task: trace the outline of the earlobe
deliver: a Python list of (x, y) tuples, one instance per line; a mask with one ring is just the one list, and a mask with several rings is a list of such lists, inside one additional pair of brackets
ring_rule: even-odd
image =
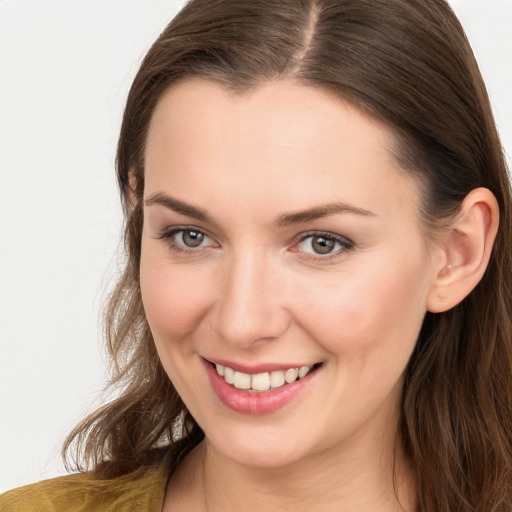
[(476, 286), (483, 276), (489, 261), (499, 222), (499, 208), (495, 197), (487, 188), (478, 188), (470, 192), (463, 201), (459, 212), (453, 222), (444, 235), (442, 243), (443, 263), (441, 267), (437, 269), (429, 292), (427, 305), (428, 311), (436, 313), (446, 311), (460, 303)]

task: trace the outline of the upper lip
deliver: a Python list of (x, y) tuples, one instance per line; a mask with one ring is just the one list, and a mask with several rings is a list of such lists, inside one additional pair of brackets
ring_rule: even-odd
[(248, 374), (256, 374), (275, 371), (285, 371), (292, 368), (300, 368), (304, 366), (312, 366), (317, 363), (312, 363), (312, 364), (301, 362), (303, 363), (269, 363), (247, 364), (223, 359), (209, 358), (204, 358), (207, 362), (228, 367), (236, 371)]

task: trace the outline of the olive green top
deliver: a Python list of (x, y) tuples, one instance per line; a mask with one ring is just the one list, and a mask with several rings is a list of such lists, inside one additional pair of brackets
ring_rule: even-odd
[(168, 469), (164, 466), (140, 469), (133, 473), (109, 480), (100, 480), (87, 473), (69, 475), (43, 481), (11, 490), (0, 496), (0, 512), (161, 512), (163, 505), (168, 475)]

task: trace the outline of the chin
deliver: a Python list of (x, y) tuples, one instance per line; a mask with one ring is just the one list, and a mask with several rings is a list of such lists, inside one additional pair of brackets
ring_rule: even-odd
[(232, 445), (223, 450), (217, 449), (223, 456), (240, 465), (253, 468), (266, 469), (279, 468), (288, 466), (294, 463), (300, 458), (300, 454), (293, 450), (286, 450), (282, 448), (279, 450), (272, 448), (256, 449), (256, 446), (244, 446)]
[(308, 448), (303, 440), (273, 429), (258, 432), (253, 429), (241, 429), (237, 432), (230, 431), (226, 436), (225, 431), (218, 433), (213, 433), (212, 437), (206, 436), (206, 442), (209, 450), (240, 465), (255, 468), (276, 468), (288, 466), (307, 456)]

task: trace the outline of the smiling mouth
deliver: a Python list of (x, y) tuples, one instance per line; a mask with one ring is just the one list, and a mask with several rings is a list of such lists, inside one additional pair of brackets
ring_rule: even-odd
[(290, 368), (286, 370), (278, 370), (254, 374), (250, 374), (238, 371), (223, 365), (211, 363), (216, 370), (218, 375), (222, 377), (227, 383), (238, 389), (245, 390), (252, 392), (264, 392), (273, 390), (292, 383), (303, 378), (311, 372), (317, 369), (322, 363), (318, 363), (313, 365)]

